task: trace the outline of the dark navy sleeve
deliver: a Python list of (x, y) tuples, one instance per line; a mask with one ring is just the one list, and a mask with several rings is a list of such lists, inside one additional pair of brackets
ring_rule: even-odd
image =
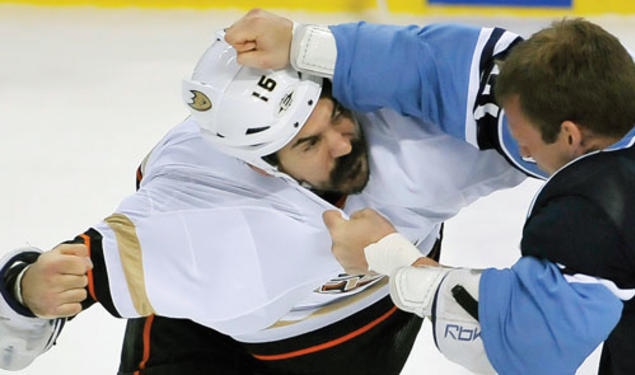
[(592, 276), (614, 285), (616, 293), (625, 300), (635, 292), (635, 277), (632, 273), (632, 260), (628, 258), (629, 250), (622, 236), (610, 217), (590, 200), (581, 196), (569, 195), (554, 198), (534, 210), (524, 227), (521, 249), (523, 255), (529, 255), (547, 259), (559, 265), (566, 275), (573, 277), (577, 274)]

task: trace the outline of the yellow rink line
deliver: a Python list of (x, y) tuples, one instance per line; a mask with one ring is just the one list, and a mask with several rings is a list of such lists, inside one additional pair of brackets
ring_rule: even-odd
[[(13, 3), (52, 6), (69, 6), (88, 5), (111, 8), (128, 7), (159, 8), (230, 9), (248, 9), (256, 7), (265, 8), (299, 10), (319, 12), (356, 12), (377, 9), (377, 0), (318, 0), (308, 1), (286, 0), (0, 0), (0, 3)], [(403, 13), (427, 15), (464, 15), (485, 16), (500, 15), (523, 16), (560, 16), (569, 14), (582, 15), (591, 15), (611, 13), (630, 15), (635, 14), (635, 0), (573, 0), (573, 9), (563, 8), (553, 8), (467, 6), (450, 6), (430, 5), (424, 0), (382, 0), (391, 13)]]

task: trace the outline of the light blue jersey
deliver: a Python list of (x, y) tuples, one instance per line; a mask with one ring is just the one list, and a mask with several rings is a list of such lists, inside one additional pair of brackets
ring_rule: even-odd
[(495, 369), (501, 374), (523, 374), (558, 375), (573, 374), (591, 352), (606, 339), (619, 320), (623, 304), (609, 289), (598, 283), (568, 282), (555, 264), (527, 256), (518, 261), (509, 269), (488, 269), (482, 274), (479, 291), (479, 319), (482, 329), (482, 337), (488, 358)]
[[(330, 27), (336, 39), (338, 54), (333, 82), (333, 94), (345, 106), (358, 111), (370, 111), (385, 107), (440, 127), (444, 131), (481, 149), (495, 148), (514, 166), (530, 176), (546, 177), (533, 161), (523, 159), (507, 127), (504, 112), (495, 102), (492, 84), (498, 73), (494, 60), (504, 58), (510, 47), (522, 40), (516, 35), (498, 28), (479, 28), (447, 24), (433, 25), (422, 28), (414, 26), (402, 27), (358, 23)], [(617, 296), (601, 284), (564, 277), (555, 264), (525, 256), (510, 269), (501, 270), (489, 269), (483, 273), (480, 286), (479, 318), (483, 332), (482, 337), (490, 362), (500, 374), (572, 374), (594, 348), (606, 338), (620, 318), (622, 303)]]
[(498, 73), (494, 60), (504, 58), (510, 47), (522, 40), (519, 36), (499, 28), (477, 28), (463, 25), (447, 24), (432, 25), (421, 28), (414, 26), (404, 27), (362, 23), (331, 26), (336, 41), (338, 54), (333, 82), (333, 94), (345, 107), (364, 112), (390, 107), (400, 113), (430, 123), (436, 124), (449, 134), (465, 141), (481, 149), (495, 148), (515, 166), (528, 175), (540, 178), (547, 177), (532, 160), (526, 160), (521, 157), (516, 143), (507, 128), (504, 112), (495, 102), (491, 84)]

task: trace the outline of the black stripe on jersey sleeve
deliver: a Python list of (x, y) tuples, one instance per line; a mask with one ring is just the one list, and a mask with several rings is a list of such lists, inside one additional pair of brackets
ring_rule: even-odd
[[(121, 317), (114, 305), (110, 292), (108, 276), (103, 253), (102, 241), (103, 237), (99, 232), (91, 228), (83, 234), (89, 238), (90, 244), (90, 255), (93, 266), (92, 272), (95, 295), (97, 302), (93, 299), (87, 287), (86, 288), (88, 297), (82, 304), (83, 310), (94, 303), (98, 302), (112, 315), (121, 319)], [(78, 235), (74, 240), (68, 243), (85, 243), (85, 239)]]
[[(495, 28), (485, 45), (481, 54), (479, 65), (479, 78), (480, 76), (479, 89), (473, 110), (476, 113), (477, 108), (485, 106), (494, 106), (498, 109), (495, 115), (486, 112), (483, 116), (476, 120), (476, 139), (479, 149), (483, 150), (490, 149), (494, 149), (509, 162), (508, 163), (523, 173), (531, 177), (536, 176), (518, 167), (516, 163), (510, 159), (500, 143), (499, 126), (499, 121), (502, 114), (502, 110), (496, 99), (496, 81), (498, 74), (495, 69), (496, 61), (503, 61), (514, 47), (523, 41), (522, 37), (518, 36), (503, 50), (493, 55), (496, 45), (505, 34), (505, 30), (499, 28)], [(490, 89), (488, 93), (485, 93), (485, 88), (489, 85)]]
[(2, 295), (12, 309), (19, 314), (28, 317), (34, 318), (35, 316), (30, 309), (26, 307), (17, 301), (13, 293), (16, 281), (18, 276), (23, 269), (29, 265), (35, 263), (41, 253), (33, 251), (27, 251), (17, 254), (8, 261), (0, 271), (0, 291)]
[(479, 70), (479, 76), (481, 79), (481, 86), (479, 92), (482, 91), (483, 85), (483, 74), (486, 70), (490, 70), (494, 60), (493, 57), (493, 53), (496, 45), (501, 38), (506, 30), (496, 27), (492, 32), (488, 40), (483, 48), (480, 59)]
[[(518, 38), (506, 49), (495, 56), (493, 53), (497, 44), (506, 31), (500, 28), (495, 28), (485, 45), (480, 56), (479, 69), (479, 87), (474, 106), (473, 111), (480, 107), (488, 105), (494, 105), (499, 107), (495, 97), (495, 82), (497, 74), (494, 73), (494, 68), (497, 60), (503, 60), (512, 46), (523, 39)], [(477, 126), (477, 142), (480, 150), (495, 149), (505, 157), (505, 154), (500, 146), (498, 134), (498, 119), (501, 113), (500, 108), (495, 117), (487, 112), (483, 117), (476, 120)], [(489, 84), (491, 88), (488, 94), (485, 93), (485, 88)]]
[[(479, 74), (480, 80), (479, 89), (473, 110), (475, 111), (478, 107), (484, 106), (490, 104), (500, 107), (496, 101), (495, 92), (496, 79), (498, 74), (494, 72), (496, 61), (505, 59), (514, 46), (524, 40), (519, 36), (504, 50), (495, 55), (493, 54), (496, 45), (503, 36), (506, 31), (500, 28), (495, 28), (483, 49), (480, 60), (479, 69)], [(498, 130), (498, 123), (501, 112), (500, 109), (495, 117), (488, 113), (481, 118), (477, 120), (477, 142), (480, 150), (495, 149), (506, 158), (507, 157), (500, 144)], [(489, 84), (491, 88), (488, 94), (485, 93), (485, 87)], [(516, 165), (509, 160), (512, 165)]]

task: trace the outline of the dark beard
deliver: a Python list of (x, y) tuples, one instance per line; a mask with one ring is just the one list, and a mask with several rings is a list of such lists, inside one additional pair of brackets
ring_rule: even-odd
[(361, 192), (369, 181), (369, 168), (367, 143), (361, 126), (359, 128), (359, 136), (351, 141), (351, 152), (348, 154), (336, 159), (335, 166), (331, 172), (328, 184), (322, 190), (326, 192), (335, 192), (343, 194), (355, 194)]

